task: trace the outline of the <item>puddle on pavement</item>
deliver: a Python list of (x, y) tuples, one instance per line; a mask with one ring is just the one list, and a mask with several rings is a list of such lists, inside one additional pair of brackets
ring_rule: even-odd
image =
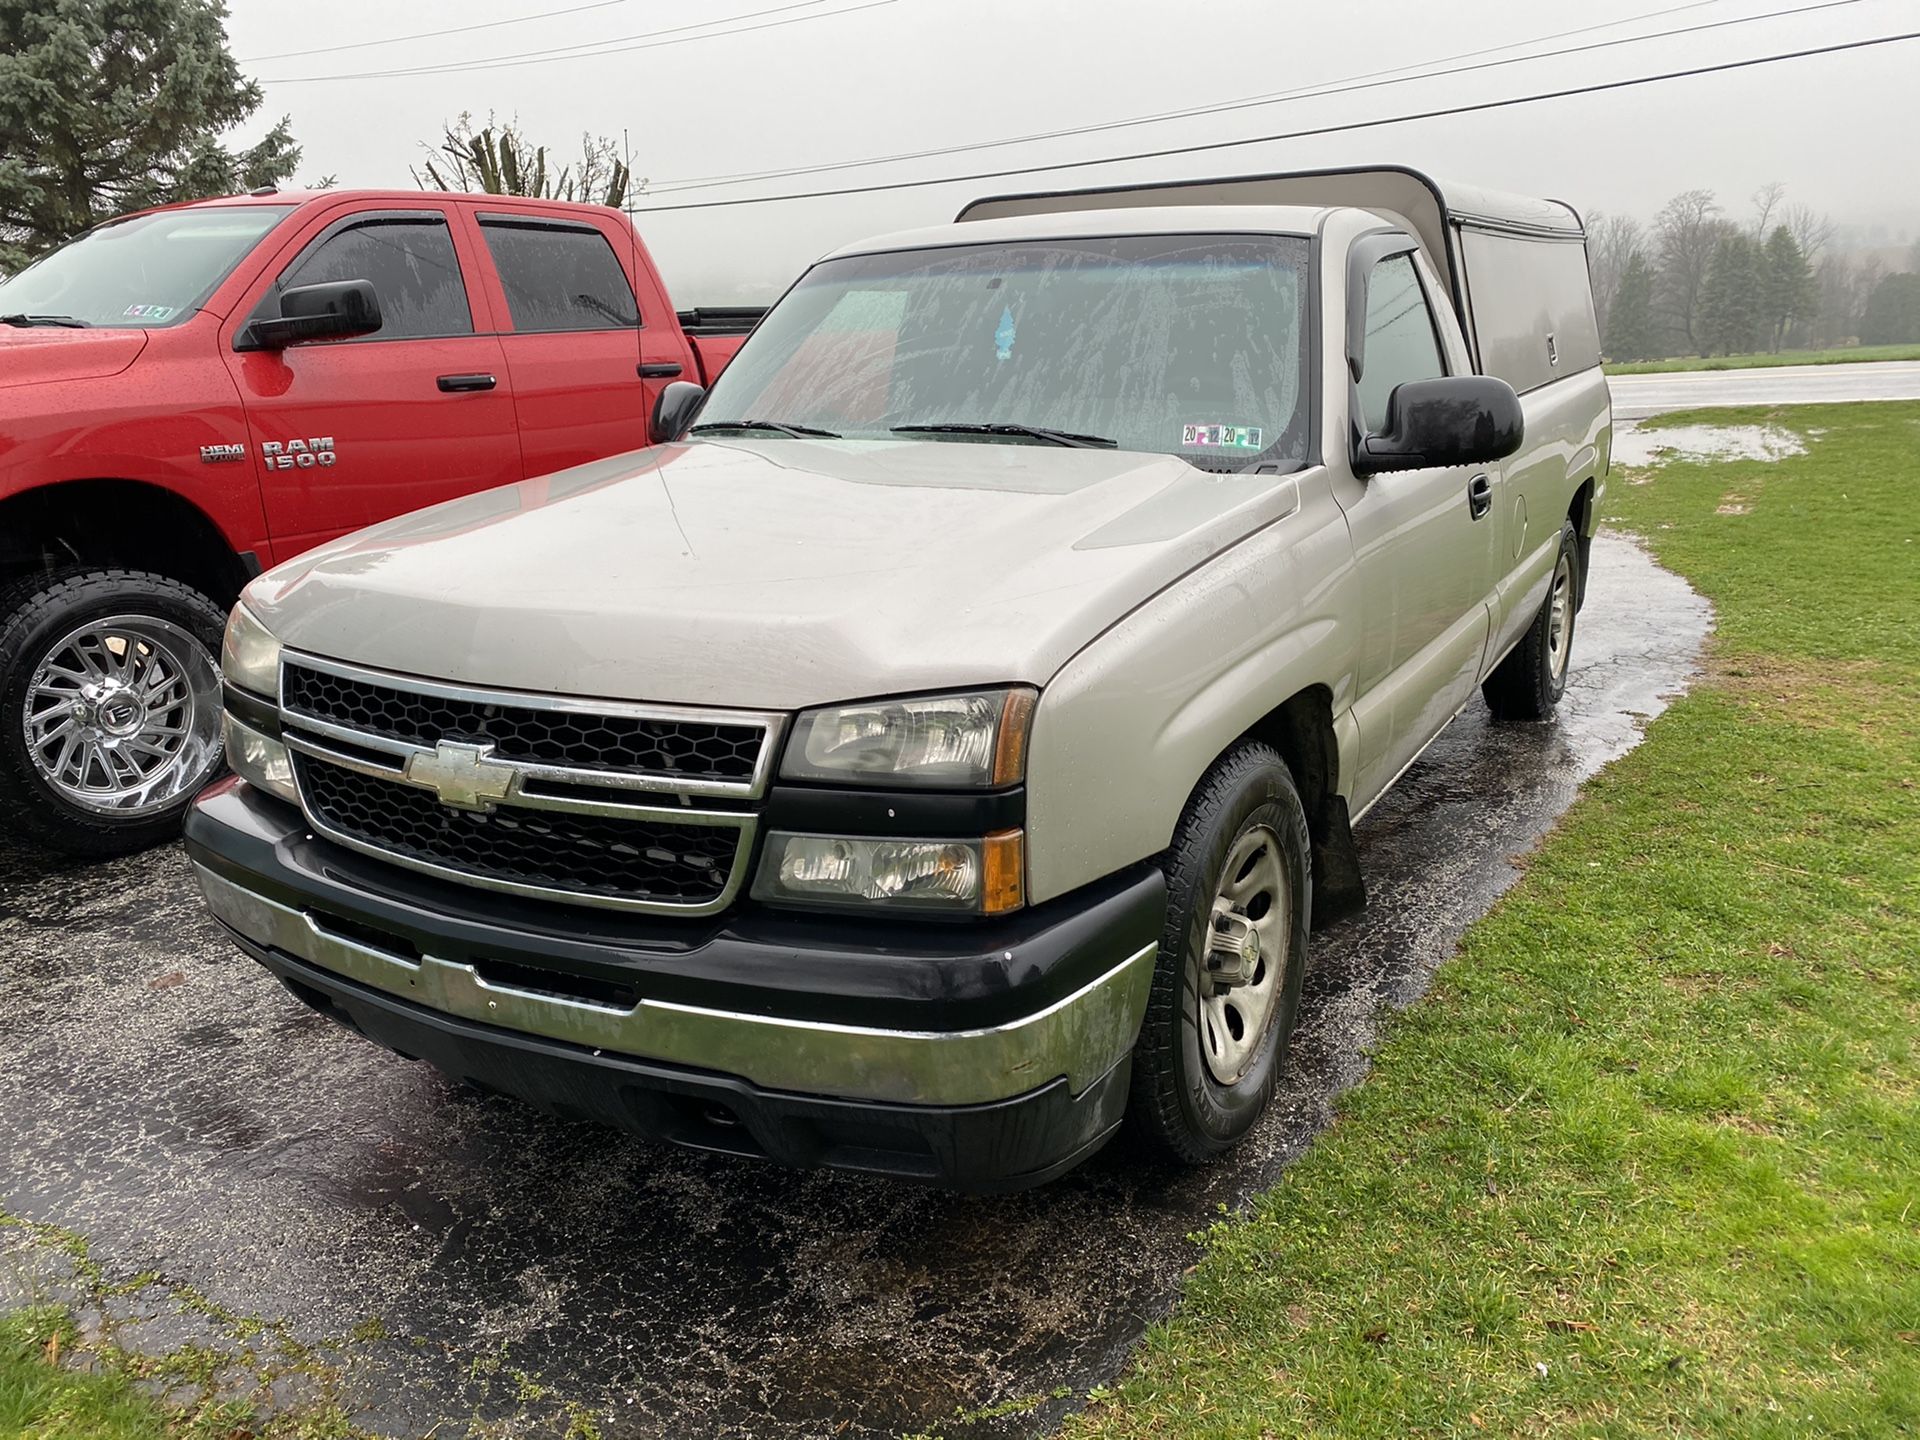
[(1027, 1435), (1071, 1403), (962, 1427), (955, 1413), (1111, 1380), (1146, 1326), (1166, 1312), (1195, 1253), (1188, 1234), (1268, 1187), (1329, 1120), (1337, 1093), (1362, 1078), (1382, 1013), (1420, 998), (1461, 934), (1519, 874), (1512, 862), (1553, 825), (1583, 779), (1636, 744), (1645, 721), (1686, 685), (1711, 619), (1707, 604), (1628, 541), (1602, 537), (1576, 637), (1576, 670), (1556, 721), (1496, 727), (1474, 703), (1359, 827), (1372, 901), (1366, 912), (1316, 937), (1302, 1023), (1275, 1110), (1228, 1164), (1199, 1173), (1154, 1173), (1113, 1149), (1056, 1185), (1021, 1196), (979, 1198), (668, 1150), (461, 1091), (310, 1016), (213, 931), (173, 850), (79, 871), (0, 851), (0, 1054), (0, 1208), (82, 1232), (111, 1279), (155, 1269), (238, 1313), (285, 1319), (303, 1341), (348, 1335), (375, 1316), (381, 1336), (344, 1349), (342, 1387), (360, 1422), (388, 1434), (456, 1436), (491, 1421), (490, 1434), (560, 1436), (575, 1403), (604, 1436)]
[(1771, 462), (1806, 453), (1806, 445), (1800, 435), (1774, 426), (1758, 425), (1727, 426), (1691, 425), (1643, 429), (1633, 423), (1621, 423), (1614, 430), (1612, 457), (1614, 465), (1639, 468), (1675, 460), (1696, 461), (1742, 460)]

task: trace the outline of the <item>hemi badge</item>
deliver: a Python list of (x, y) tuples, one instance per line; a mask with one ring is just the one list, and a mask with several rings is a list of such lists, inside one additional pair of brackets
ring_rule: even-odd
[(240, 461), (245, 458), (246, 448), (244, 443), (228, 443), (204, 445), (200, 447), (200, 458), (203, 463), (224, 463)]

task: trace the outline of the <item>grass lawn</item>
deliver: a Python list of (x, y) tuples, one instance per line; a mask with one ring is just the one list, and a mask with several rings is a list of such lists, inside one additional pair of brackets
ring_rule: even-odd
[(167, 1434), (167, 1418), (157, 1405), (136, 1392), (119, 1374), (69, 1370), (57, 1362), (75, 1346), (75, 1333), (64, 1311), (49, 1308), (24, 1310), (0, 1317), (0, 1437), (31, 1437), (35, 1440), (143, 1440)]
[[(1920, 1433), (1920, 533), (1920, 405), (1891, 403), (1777, 412), (1778, 423), (1824, 429), (1807, 456), (1778, 463), (1669, 464), (1640, 485), (1615, 472), (1609, 512), (1715, 601), (1720, 619), (1705, 682), (1654, 723), (1644, 744), (1593, 781), (1513, 891), (1469, 933), (1428, 999), (1391, 1023), (1369, 1079), (1344, 1099), (1336, 1124), (1243, 1219), (1215, 1225), (1176, 1315), (1151, 1333), (1134, 1371), (1066, 1427), (1071, 1437), (1458, 1436), (1912, 1436)], [(1718, 425), (1764, 417), (1719, 410)]]
[(1787, 365), (1805, 365), (1920, 360), (1920, 345), (1908, 344), (1774, 352), (1718, 357), (1681, 357), (1652, 361), (1609, 363), (1605, 368), (1612, 376), (1688, 371), (1760, 368)]

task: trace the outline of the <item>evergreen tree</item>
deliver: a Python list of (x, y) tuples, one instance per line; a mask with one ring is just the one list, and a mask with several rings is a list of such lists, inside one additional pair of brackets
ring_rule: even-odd
[(1920, 274), (1898, 273), (1881, 278), (1870, 293), (1861, 324), (1860, 343), (1870, 345), (1920, 343)]
[(1744, 233), (1736, 231), (1722, 235), (1707, 271), (1701, 293), (1700, 353), (1746, 353), (1758, 347), (1764, 322), (1765, 300), (1759, 249)]
[(1781, 349), (1791, 328), (1796, 322), (1810, 320), (1818, 310), (1819, 293), (1811, 265), (1787, 227), (1782, 225), (1773, 229), (1766, 242), (1761, 262), (1766, 325), (1772, 350)]
[(1606, 353), (1613, 359), (1625, 361), (1655, 358), (1658, 348), (1658, 329), (1654, 311), (1655, 274), (1644, 253), (1636, 249), (1630, 256), (1624, 268), (1608, 315), (1605, 342)]
[(263, 100), (258, 85), (242, 76), (227, 47), (220, 0), (0, 0), (0, 271), (14, 270), (40, 253), (101, 221), (137, 208), (274, 184), (292, 173), (300, 155), (284, 118), (254, 147), (229, 151), (218, 139), (253, 113)]

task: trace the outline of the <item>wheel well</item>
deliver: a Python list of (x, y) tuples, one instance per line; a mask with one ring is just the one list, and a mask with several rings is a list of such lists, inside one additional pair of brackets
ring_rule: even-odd
[(1266, 714), (1235, 743), (1250, 740), (1270, 744), (1287, 763), (1305, 810), (1312, 847), (1313, 901), (1312, 923), (1315, 929), (1365, 906), (1365, 892), (1345, 799), (1339, 793), (1339, 754), (1333, 719), (1331, 690), (1323, 685), (1308, 686)]
[(1263, 742), (1277, 750), (1290, 768), (1311, 828), (1338, 787), (1338, 753), (1331, 708), (1331, 692), (1327, 687), (1316, 685), (1304, 689), (1261, 718), (1241, 739)]
[(1575, 529), (1579, 568), (1576, 609), (1584, 605), (1593, 532), (1597, 527), (1593, 511), (1597, 486), (1594, 479), (1588, 478), (1577, 490), (1569, 506), (1568, 517)]
[(162, 488), (138, 482), (107, 479), (69, 482), (32, 489), (0, 502), (0, 580), (76, 565), (100, 565), (151, 571), (188, 584), (223, 606), (231, 603), (251, 573), (212, 521), (192, 503)]

